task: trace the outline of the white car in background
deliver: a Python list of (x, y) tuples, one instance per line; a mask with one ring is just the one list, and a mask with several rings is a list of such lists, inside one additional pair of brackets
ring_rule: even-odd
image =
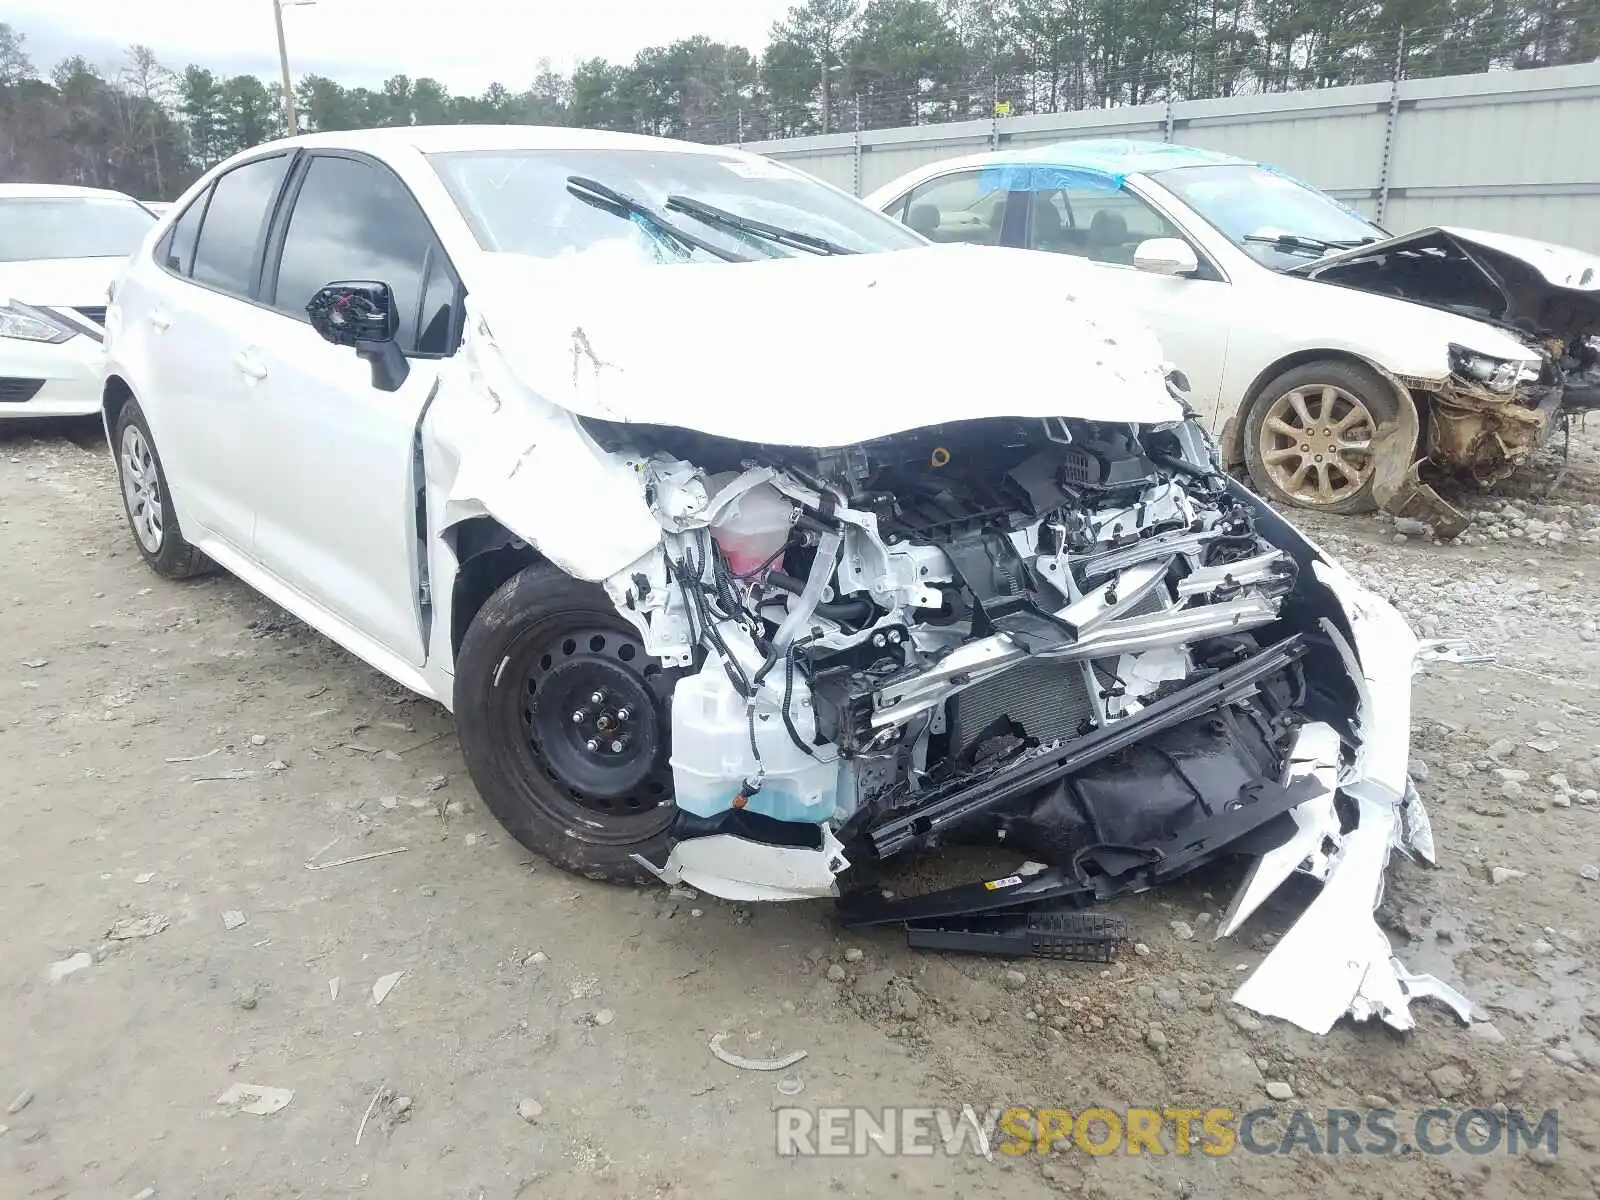
[(1461, 517), (1420, 484), (1412, 464), (1421, 458), (1487, 485), (1509, 473), (1545, 441), (1562, 410), (1600, 406), (1600, 260), (1573, 250), (1510, 236), (1457, 229), (1429, 229), (1397, 238), (1329, 196), (1270, 167), (1214, 152), (1165, 143), (1089, 139), (945, 160), (923, 166), (872, 192), (865, 200), (933, 240), (1049, 251), (1089, 267), (1082, 286), (1131, 306), (1149, 322), (1165, 353), (1189, 379), (1192, 401), (1222, 432), (1225, 463), (1246, 468), (1258, 489), (1276, 500), (1340, 514), (1385, 507), (1431, 518), (1440, 532), (1460, 531)]
[(0, 183), (0, 418), (91, 415), (100, 412), (104, 330), (109, 285), (120, 266), (156, 224), (156, 216), (129, 196), (92, 188)]
[[(217, 166), (192, 187), (121, 272), (110, 317), (104, 417), (137, 547), (156, 574), (179, 579), (218, 563), (394, 680), (452, 709), (467, 770), (491, 812), (526, 846), (594, 880), (685, 883), (740, 901), (838, 896), (849, 923), (908, 922), (849, 872), (961, 832), (1050, 864), (939, 899), (940, 938), (1051, 898), (1104, 899), (1182, 874), (1246, 839), (1259, 858), (1222, 925), (1226, 934), (1302, 867), (1329, 886), (1239, 992), (1240, 1002), (1323, 1032), (1346, 1012), (1410, 1028), (1409, 999), (1432, 994), (1468, 1016), (1464, 999), (1399, 967), (1373, 916), (1391, 849), (1433, 856), (1423, 805), (1407, 779), (1412, 672), (1423, 650), (1400, 617), (1222, 472), (1148, 330), (1112, 303), (1063, 296), (1056, 264), (1036, 254), (940, 248), (814, 177), (732, 149), (573, 129), (453, 126), (312, 134), (258, 147)], [(979, 337), (930, 335), (949, 294), (1003, 295), (1013, 303), (1006, 354)]]

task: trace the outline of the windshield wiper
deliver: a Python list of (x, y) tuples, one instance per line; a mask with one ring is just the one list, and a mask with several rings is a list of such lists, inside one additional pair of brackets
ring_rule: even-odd
[(818, 236), (773, 225), (755, 219), (734, 214), (685, 196), (673, 195), (666, 200), (666, 207), (670, 210), (684, 213), (709, 224), (720, 226), (787, 246), (825, 255), (855, 254), (856, 251)]
[(1317, 253), (1349, 249), (1379, 241), (1378, 237), (1367, 237), (1351, 240), (1331, 240), (1290, 233), (1280, 233), (1272, 235), (1254, 234), (1243, 235), (1242, 241), (1266, 244), (1290, 250), (1304, 250)]
[(619, 217), (630, 220), (636, 219), (650, 226), (669, 239), (689, 249), (698, 249), (727, 262), (748, 262), (753, 260), (745, 256), (713, 245), (680, 228), (649, 206), (625, 194), (586, 177), (572, 175), (567, 178), (567, 190), (576, 198)]

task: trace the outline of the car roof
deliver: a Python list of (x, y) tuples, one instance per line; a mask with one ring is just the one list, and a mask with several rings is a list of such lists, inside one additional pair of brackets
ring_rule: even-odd
[(133, 200), (131, 196), (113, 190), (79, 186), (24, 183), (0, 183), (0, 199), (86, 198)]
[(1034, 146), (1002, 149), (933, 163), (915, 173), (920, 179), (954, 170), (1024, 166), (1053, 168), (1102, 176), (1119, 184), (1127, 176), (1183, 167), (1227, 165), (1256, 165), (1252, 161), (1219, 152), (1171, 143), (1131, 139), (1088, 138)]
[(755, 157), (726, 146), (702, 145), (649, 136), (579, 128), (520, 125), (439, 125), (431, 126), (404, 126), (298, 135), (255, 148), (286, 147), (363, 150), (379, 155), (408, 149), (427, 154), (461, 151), (525, 150), (651, 150), (742, 158)]

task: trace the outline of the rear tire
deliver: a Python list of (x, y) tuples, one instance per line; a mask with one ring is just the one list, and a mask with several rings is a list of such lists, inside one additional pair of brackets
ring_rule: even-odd
[(514, 575), (485, 602), (467, 630), (456, 662), (454, 709), (463, 756), (474, 785), (494, 816), (520, 843), (567, 870), (592, 879), (621, 884), (647, 883), (655, 878), (632, 858), (636, 853), (660, 863), (671, 846), (670, 829), (674, 816), (669, 758), (670, 696), (676, 678), (646, 654), (635, 629), (619, 616), (602, 588), (575, 580), (549, 564), (537, 564)]
[(210, 561), (184, 538), (170, 496), (167, 480), (145, 417), (137, 401), (129, 399), (121, 409), (112, 440), (127, 520), (139, 552), (153, 572), (167, 579), (180, 580), (204, 574), (212, 568)]
[(1256, 488), (1274, 502), (1340, 515), (1370, 512), (1378, 506), (1372, 490), (1376, 475), (1370, 447), (1379, 425), (1397, 416), (1397, 403), (1389, 384), (1371, 369), (1352, 362), (1331, 359), (1312, 362), (1283, 372), (1263, 387), (1247, 414), (1242, 442), (1247, 469)]

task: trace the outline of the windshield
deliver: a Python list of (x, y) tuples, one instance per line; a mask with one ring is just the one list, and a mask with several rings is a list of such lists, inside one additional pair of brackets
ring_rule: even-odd
[(1333, 250), (1387, 237), (1382, 229), (1329, 196), (1291, 178), (1257, 166), (1243, 164), (1175, 168), (1151, 176), (1252, 257), (1272, 269), (1287, 269)]
[(126, 257), (132, 253), (156, 222), (156, 217), (135, 202), (111, 197), (48, 197), (0, 199), (0, 262), (15, 262), (100, 257)]
[(911, 248), (925, 243), (898, 223), (792, 169), (765, 160), (756, 162), (709, 153), (648, 150), (510, 150), (440, 152), (427, 156), (484, 249), (552, 259), (599, 249), (649, 262), (717, 262), (719, 256), (675, 243), (641, 218), (627, 219), (573, 196), (568, 177), (585, 177), (671, 218), (673, 224), (737, 258), (810, 256), (811, 251), (747, 233), (667, 205), (669, 197), (681, 197), (741, 217), (827, 241), (850, 251), (871, 252)]

